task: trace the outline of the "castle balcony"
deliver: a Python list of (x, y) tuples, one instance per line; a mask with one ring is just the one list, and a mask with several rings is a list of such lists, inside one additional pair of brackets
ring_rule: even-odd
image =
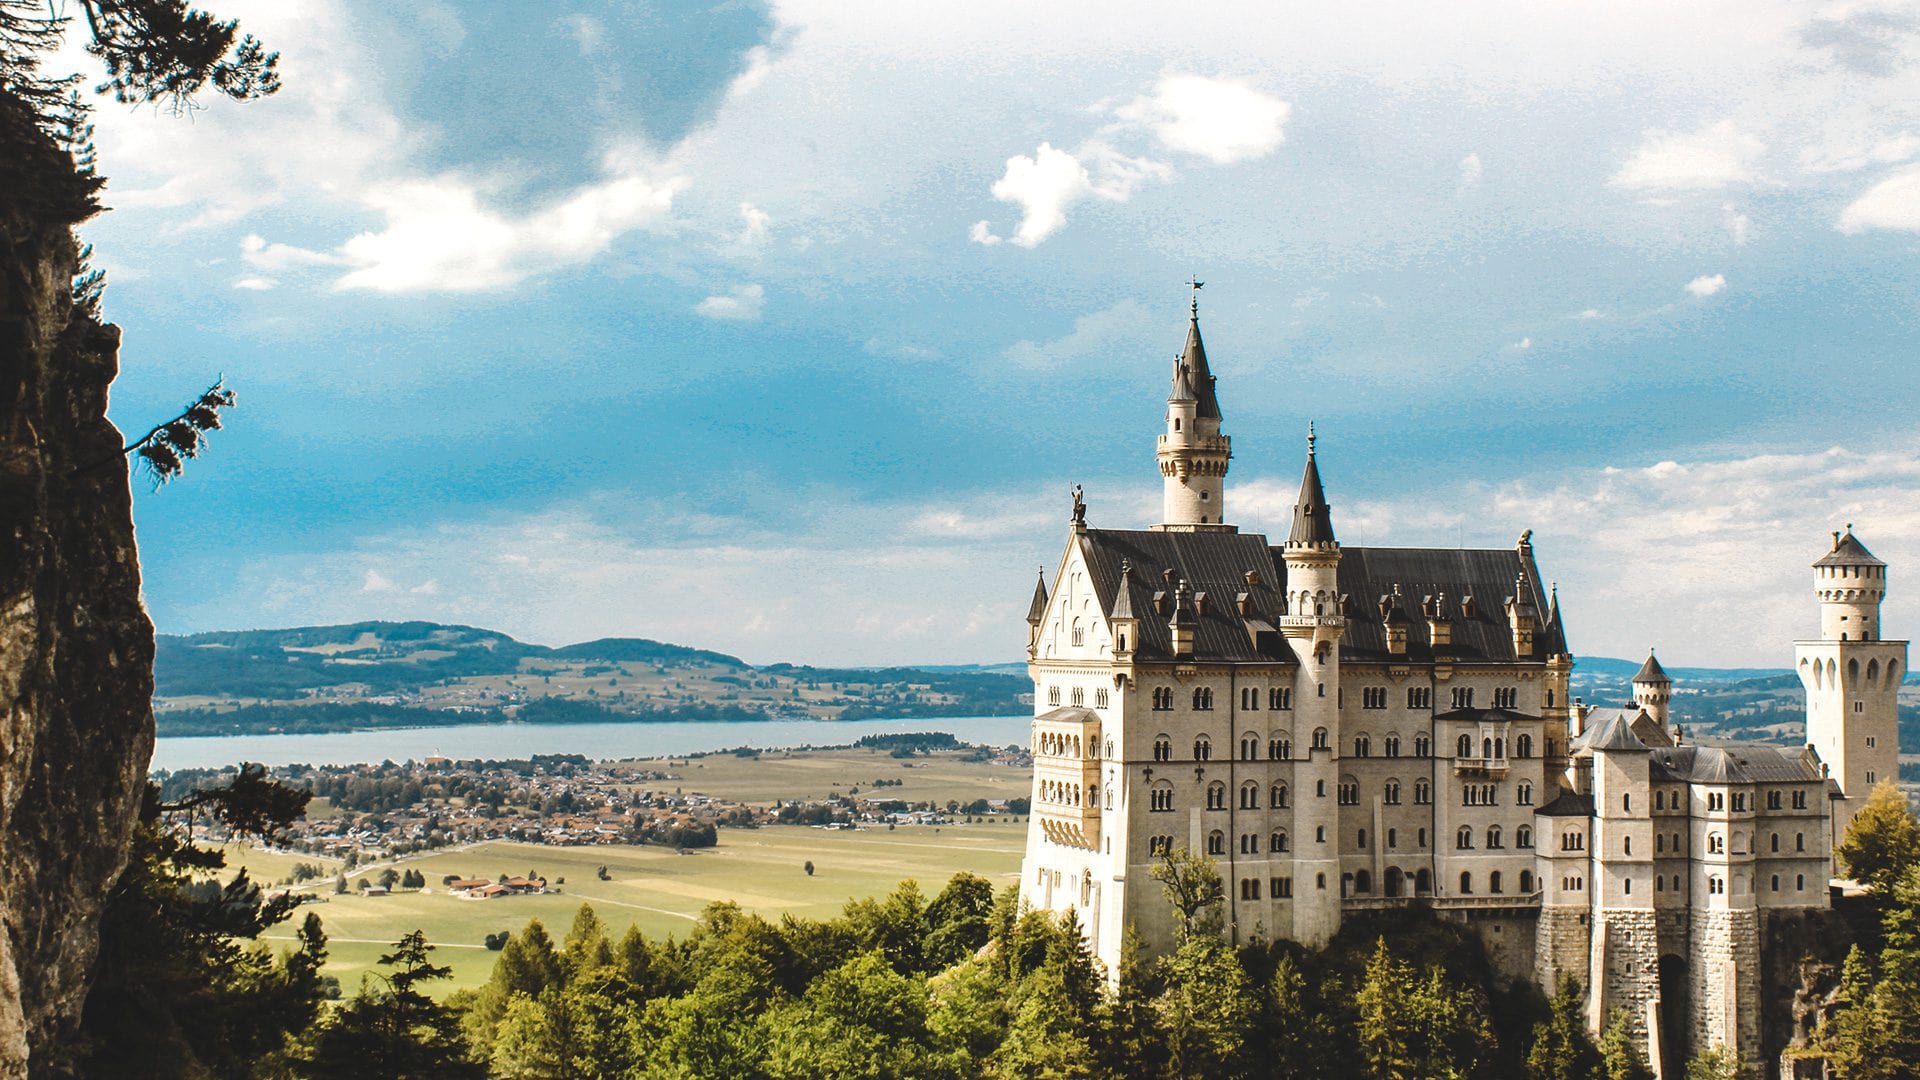
[(1454, 771), (1457, 776), (1476, 777), (1497, 779), (1506, 777), (1510, 767), (1509, 759), (1501, 757), (1454, 758)]
[(1347, 620), (1343, 615), (1281, 615), (1274, 620), (1279, 629), (1344, 629)]
[(1034, 787), (1030, 812), (1044, 835), (1054, 843), (1095, 850), (1099, 842), (1101, 807), (1105, 794), (1100, 789), (1101, 724), (1097, 713), (1082, 707), (1063, 707), (1035, 718), (1033, 730)]

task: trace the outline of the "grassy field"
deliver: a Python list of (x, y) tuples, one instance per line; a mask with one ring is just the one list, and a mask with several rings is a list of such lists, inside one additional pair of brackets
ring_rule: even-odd
[[(670, 773), (675, 779), (641, 785), (666, 790), (676, 789), (749, 803), (766, 804), (785, 799), (819, 800), (857, 788), (867, 797), (932, 802), (943, 806), (951, 799), (965, 804), (979, 798), (1008, 799), (1028, 797), (1031, 787), (1031, 769), (965, 760), (965, 753), (945, 752), (899, 760), (880, 750), (835, 751), (769, 751), (757, 757), (722, 755), (638, 763)], [(875, 787), (875, 780), (901, 781), (899, 786)]]
[[(396, 865), (422, 871), (432, 891), (382, 897), (332, 896), (330, 886), (319, 889), (325, 901), (302, 909), (319, 913), (331, 940), (329, 969), (349, 993), (395, 938), (418, 927), (439, 947), (434, 959), (453, 968), (453, 979), (437, 987), (436, 995), (486, 982), (495, 956), (481, 945), (488, 932), (518, 929), (538, 917), (559, 940), (584, 901), (618, 934), (635, 924), (649, 935), (683, 935), (706, 904), (727, 899), (769, 917), (787, 913), (816, 918), (835, 916), (849, 899), (883, 894), (912, 877), (930, 897), (955, 873), (970, 870), (1002, 886), (1016, 881), (1027, 826), (1011, 823), (840, 831), (792, 827), (721, 831), (719, 847), (683, 855), (666, 848), (622, 846), (566, 848), (498, 842), (408, 859)], [(447, 874), (493, 877), (532, 871), (544, 876), (560, 893), (482, 901), (458, 899), (441, 892), (440, 881)], [(283, 876), (295, 858), (254, 850), (231, 850), (228, 864), (250, 866), (257, 878), (273, 880)], [(276, 945), (292, 941), (291, 927), (283, 923), (267, 935)], [(958, 778), (933, 779), (928, 782), (961, 798)], [(869, 779), (872, 765), (845, 780)], [(596, 869), (606, 865), (611, 880), (597, 880)], [(803, 870), (808, 860), (816, 867), (811, 878)], [(742, 771), (756, 767), (741, 760)]]

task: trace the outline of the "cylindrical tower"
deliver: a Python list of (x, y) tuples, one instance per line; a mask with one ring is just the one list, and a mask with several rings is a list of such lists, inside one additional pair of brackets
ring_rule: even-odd
[(1224, 479), (1231, 459), (1230, 439), (1221, 433), (1221, 416), (1198, 325), (1196, 300), (1191, 309), (1187, 345), (1174, 364), (1164, 432), (1157, 439), (1157, 462), (1163, 478), (1163, 521), (1156, 528), (1163, 531), (1233, 531), (1233, 527), (1224, 523)]

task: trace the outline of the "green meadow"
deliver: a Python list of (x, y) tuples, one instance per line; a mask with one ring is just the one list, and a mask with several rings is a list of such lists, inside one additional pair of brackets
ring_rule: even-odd
[[(481, 944), (487, 935), (541, 919), (557, 940), (564, 935), (580, 903), (590, 903), (616, 936), (634, 924), (649, 936), (684, 935), (707, 904), (730, 900), (759, 915), (822, 918), (836, 914), (848, 900), (885, 894), (904, 879), (915, 879), (930, 897), (962, 870), (986, 877), (998, 887), (1016, 882), (1026, 834), (1024, 822), (830, 830), (793, 826), (721, 830), (718, 847), (682, 854), (668, 848), (619, 845), (568, 848), (500, 841), (413, 857), (393, 865), (419, 870), (429, 882), (429, 891), (386, 896), (332, 895), (331, 879), (318, 885), (321, 902), (301, 907), (295, 921), (310, 911), (320, 915), (330, 940), (329, 968), (349, 994), (391, 941), (417, 927), (438, 947), (434, 960), (452, 967), (453, 979), (439, 984), (438, 995), (487, 981), (495, 955)], [(534, 872), (547, 878), (553, 894), (469, 900), (445, 894), (439, 883), (448, 874), (490, 878)], [(228, 849), (229, 866), (247, 866), (258, 881), (279, 880), (295, 861), (328, 862), (238, 847)], [(280, 947), (292, 941), (292, 920), (270, 930), (266, 939)], [(349, 875), (350, 884), (368, 875), (364, 869)], [(608, 881), (597, 877), (600, 866), (607, 867)]]

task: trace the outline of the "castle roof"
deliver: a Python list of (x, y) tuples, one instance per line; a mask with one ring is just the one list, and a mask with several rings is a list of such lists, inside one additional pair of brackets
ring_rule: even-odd
[(1215, 376), (1210, 372), (1198, 323), (1197, 300), (1191, 309), (1189, 330), (1179, 366), (1185, 373), (1192, 395), (1198, 403), (1196, 417), (1218, 419), (1222, 418), (1215, 390)]
[(1558, 816), (1591, 817), (1595, 809), (1593, 797), (1589, 794), (1581, 794), (1568, 789), (1562, 789), (1558, 796), (1538, 808), (1535, 813), (1542, 816)]
[[(1293, 662), (1294, 655), (1274, 629), (1287, 583), (1283, 551), (1258, 534), (1244, 533), (1088, 529), (1081, 534), (1092, 583), (1104, 611), (1115, 612), (1124, 563), (1129, 564), (1127, 604), (1141, 623), (1134, 653), (1144, 660), (1171, 657), (1166, 618), (1172, 615), (1177, 580), (1210, 598), (1196, 613), (1193, 660)], [(1370, 599), (1393, 593), (1396, 586), (1413, 595), (1445, 593), (1452, 642), (1439, 653), (1457, 663), (1513, 661), (1512, 632), (1496, 600), (1509, 592), (1522, 569), (1536, 605), (1541, 601), (1530, 556), (1516, 549), (1344, 548), (1336, 581), (1348, 621), (1341, 645), (1348, 660), (1432, 661), (1435, 654), (1427, 621), (1411, 619), (1404, 655), (1387, 652), (1386, 615)], [(1568, 651), (1558, 624), (1537, 631), (1534, 660)], [(1246, 592), (1245, 614), (1233, 600)], [(1469, 612), (1463, 600), (1480, 597)]]
[(1885, 566), (1884, 561), (1878, 559), (1855, 538), (1849, 525), (1844, 535), (1836, 533), (1831, 551), (1811, 565), (1817, 568), (1833, 566)]
[(1576, 752), (1583, 750), (1596, 752), (1633, 751), (1645, 752), (1650, 748), (1634, 732), (1631, 722), (1623, 711), (1615, 711), (1596, 726), (1587, 728), (1575, 743)]
[(1651, 651), (1648, 658), (1632, 679), (1632, 683), (1659, 684), (1668, 684), (1672, 682)]
[(1655, 750), (1652, 759), (1652, 780), (1717, 785), (1738, 784), (1803, 782), (1820, 779), (1818, 768), (1803, 749), (1737, 740), (1711, 740), (1704, 743), (1692, 743)]
[(1036, 585), (1027, 620), (1031, 625), (1037, 625), (1044, 621), (1049, 602), (1045, 581), (1044, 570), (1042, 570)]
[(1328, 505), (1318, 471), (1310, 428), (1308, 454), (1298, 498), (1296, 502), (1288, 544), (1332, 545), (1336, 542)]

